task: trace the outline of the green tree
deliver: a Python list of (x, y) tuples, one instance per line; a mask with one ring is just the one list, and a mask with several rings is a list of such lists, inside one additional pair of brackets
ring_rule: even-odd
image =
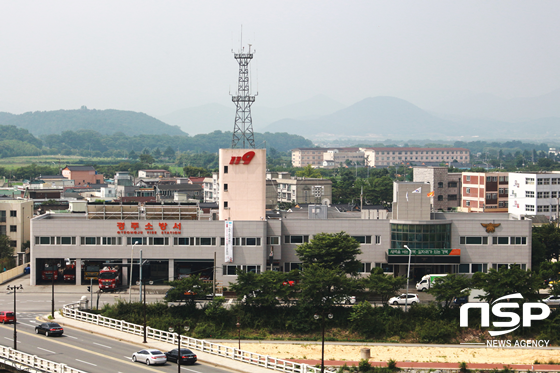
[(0, 267), (1, 265), (0, 271), (4, 269), (4, 268), (9, 269), (13, 267), (15, 263), (13, 255), (14, 255), (14, 248), (10, 244), (10, 240), (8, 236), (4, 235), (0, 235)]
[(138, 156), (134, 150), (130, 150), (129, 155), (128, 153), (128, 158), (135, 160), (138, 159)]
[(140, 162), (145, 163), (150, 165), (154, 163), (155, 161), (155, 160), (152, 155), (143, 153), (143, 154), (140, 155)]
[(509, 294), (520, 293), (526, 301), (537, 301), (540, 299), (539, 294), (539, 289), (544, 287), (543, 281), (539, 274), (530, 270), (523, 270), (517, 265), (512, 265), (510, 269), (504, 266), (496, 270), (492, 268), (486, 273), (478, 272), (473, 275), (472, 282), (474, 288), (478, 288), (484, 290), (487, 295), (479, 297), (490, 303), (501, 297)]
[(208, 177), (212, 176), (211, 172), (208, 170), (204, 168), (200, 167), (189, 166), (185, 166), (184, 168), (183, 166), (184, 175), (187, 177)]
[(560, 262), (555, 261), (555, 262), (546, 261), (541, 264), (539, 273), (542, 278), (548, 280), (548, 284), (552, 285), (550, 290), (551, 294), (556, 295), (560, 295)]
[(369, 276), (363, 280), (364, 288), (371, 293), (381, 297), (382, 304), (386, 304), (391, 297), (398, 295), (400, 289), (404, 287), (406, 283), (406, 278), (399, 276), (395, 277), (391, 275), (384, 274), (383, 269), (378, 267), (373, 269)]
[(341, 268), (331, 268), (316, 263), (305, 266), (301, 274), (300, 295), (300, 301), (317, 312), (322, 312), (327, 311), (333, 307), (342, 303), (346, 300), (346, 297), (360, 289), (360, 282), (349, 276)]
[(204, 299), (207, 295), (212, 294), (212, 284), (206, 281), (201, 280), (199, 274), (192, 274), (188, 277), (168, 282), (167, 284), (172, 287), (165, 296), (165, 300), (168, 301), (184, 300), (188, 304), (193, 305), (195, 299), (201, 298)]
[(169, 159), (175, 159), (176, 154), (174, 150), (171, 146), (168, 146), (163, 153), (163, 156)]
[(551, 224), (546, 224), (539, 227), (533, 227), (532, 240), (533, 238), (533, 246), (537, 242), (542, 244), (544, 248), (544, 254), (546, 259), (549, 260), (553, 259), (558, 260), (560, 255), (560, 229), (556, 227), (555, 223), (549, 223)]
[(344, 273), (355, 275), (361, 270), (362, 264), (356, 257), (361, 254), (360, 245), (356, 240), (344, 232), (337, 233), (318, 233), (310, 242), (299, 245), (295, 250), (297, 255), (302, 262), (304, 271), (308, 266), (315, 265), (323, 268), (340, 270)]
[(435, 279), (433, 284), (428, 291), (429, 294), (434, 295), (438, 303), (444, 302), (444, 308), (448, 309), (455, 297), (469, 296), (470, 292), (469, 288), (471, 285), (471, 281), (466, 276), (455, 274), (449, 274), (446, 276), (438, 277)]
[(296, 171), (296, 176), (300, 177), (313, 178), (320, 178), (322, 177), (320, 171), (314, 168), (309, 164), (307, 166), (303, 168), (304, 169), (300, 171)]
[(161, 149), (160, 151), (159, 147), (156, 147), (152, 153), (153, 157), (156, 159), (157, 159), (161, 158), (162, 154)]
[(299, 271), (295, 270), (290, 273), (286, 273), (271, 271), (267, 271), (257, 274), (253, 272), (237, 271), (237, 281), (229, 287), (237, 294), (238, 300), (246, 305), (258, 307), (273, 307), (278, 305), (282, 301), (287, 304), (294, 298), (294, 294), (298, 289), (298, 285), (290, 286), (287, 283), (288, 278), (292, 279), (299, 278)]

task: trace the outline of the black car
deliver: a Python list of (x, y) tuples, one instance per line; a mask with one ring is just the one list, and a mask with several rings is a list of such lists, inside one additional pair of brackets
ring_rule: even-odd
[(61, 326), (57, 323), (47, 322), (49, 323), (43, 323), (35, 327), (35, 333), (38, 334), (45, 334), (47, 337), (52, 336), (61, 336), (63, 333), (63, 327)]
[[(194, 364), (197, 360), (197, 355), (194, 354), (191, 350), (187, 349), (181, 349), (181, 354), (180, 358), (181, 364)], [(178, 349), (174, 349), (165, 353), (167, 360), (171, 362), (172, 361), (177, 362), (178, 360)]]

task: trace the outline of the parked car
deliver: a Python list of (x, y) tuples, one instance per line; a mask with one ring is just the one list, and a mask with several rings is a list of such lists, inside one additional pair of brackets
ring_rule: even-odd
[(164, 364), (168, 361), (166, 355), (162, 352), (156, 349), (146, 349), (133, 353), (132, 358), (133, 363), (137, 361), (143, 362), (148, 365)]
[(11, 311), (0, 311), (0, 322), (2, 322), (4, 324), (14, 322), (14, 324), (16, 320), (15, 318), (15, 314)]
[(35, 333), (38, 334), (45, 334), (47, 337), (52, 336), (61, 336), (63, 333), (63, 327), (58, 324), (58, 323), (49, 322), (47, 323), (43, 323), (35, 327)]
[(388, 302), (389, 304), (398, 305), (405, 305), (405, 303), (412, 305), (419, 303), (420, 301), (417, 294), (408, 294), (408, 303), (407, 300), (407, 294), (402, 294), (399, 296), (390, 298)]
[(559, 306), (560, 304), (560, 296), (558, 296), (552, 295), (542, 300), (545, 303), (550, 306)]
[[(192, 352), (191, 350), (187, 349), (181, 349), (181, 354), (180, 358), (181, 364), (194, 364), (197, 360), (197, 355)], [(168, 361), (173, 362), (178, 362), (178, 349), (174, 349), (165, 353), (166, 356)]]

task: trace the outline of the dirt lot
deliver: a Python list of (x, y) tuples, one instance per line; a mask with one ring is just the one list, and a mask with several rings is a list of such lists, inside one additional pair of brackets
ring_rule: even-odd
[[(361, 348), (369, 348), (371, 352), (371, 361), (387, 361), (391, 359), (398, 361), (441, 362), (493, 363), (506, 364), (533, 364), (537, 360), (541, 363), (560, 362), (560, 350), (508, 348), (458, 348), (446, 347), (442, 348), (430, 347), (378, 346), (369, 346), (365, 344), (361, 346), (335, 345), (326, 344), (325, 349), (325, 360), (359, 361)], [(321, 359), (321, 344), (280, 344), (255, 342), (240, 344), (243, 350), (285, 359), (295, 358), (306, 359)], [(237, 347), (237, 343), (227, 344), (232, 347)]]

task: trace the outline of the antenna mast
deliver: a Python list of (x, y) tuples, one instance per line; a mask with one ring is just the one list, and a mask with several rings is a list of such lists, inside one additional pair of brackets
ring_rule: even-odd
[(239, 65), (239, 74), (237, 95), (231, 97), (236, 106), (236, 112), (232, 143), (232, 149), (240, 146), (243, 148), (255, 148), (251, 111), (251, 106), (255, 99), (255, 95), (251, 96), (249, 81), (249, 70), (248, 66), (253, 56), (251, 49), (251, 44), (249, 44), (248, 53), (244, 53), (244, 49), (242, 46), (239, 53), (235, 53), (234, 57), (237, 61)]

